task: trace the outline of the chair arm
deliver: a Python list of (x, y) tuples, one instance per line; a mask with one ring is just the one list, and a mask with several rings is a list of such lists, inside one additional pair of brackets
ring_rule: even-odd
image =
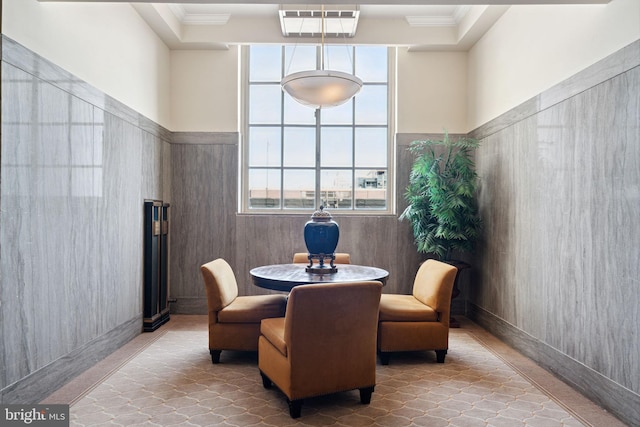
[(262, 319), (261, 324), (260, 331), (264, 338), (272, 344), (283, 356), (287, 357), (287, 345), (284, 338), (285, 320), (284, 316), (279, 318)]

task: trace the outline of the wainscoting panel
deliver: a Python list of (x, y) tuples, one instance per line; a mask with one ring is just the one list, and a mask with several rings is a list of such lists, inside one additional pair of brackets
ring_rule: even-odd
[(232, 266), (236, 265), (235, 219), (237, 204), (237, 167), (238, 159), (237, 134), (176, 133), (171, 148), (172, 205), (170, 211), (171, 242), (170, 247), (170, 297), (178, 300), (170, 307), (174, 313), (206, 313), (206, 296), (202, 277), (199, 268), (202, 264), (217, 258), (225, 258)]
[[(474, 132), (482, 141), (477, 157), (478, 172), (482, 180), (479, 200), (485, 231), (477, 261), (479, 268), (478, 282), (471, 287), (470, 301), (481, 310), (521, 331), (542, 347), (558, 352), (552, 357), (540, 351), (537, 360), (576, 386), (589, 397), (602, 403), (632, 425), (640, 424), (639, 412), (629, 410), (640, 401), (640, 337), (636, 331), (640, 322), (640, 246), (638, 238), (640, 227), (640, 66), (640, 41), (527, 103), (539, 105), (536, 113), (509, 123), (509, 114)], [(592, 378), (596, 373), (609, 381), (584, 382), (583, 378)], [(635, 51), (635, 62), (628, 60)], [(536, 358), (536, 351), (529, 351), (530, 356)], [(595, 83), (594, 74), (602, 77)], [(612, 393), (611, 385), (619, 387)]]
[(0, 339), (0, 402), (36, 403), (62, 384), (142, 331), (142, 211), (144, 198), (159, 198), (168, 186), (161, 171), (166, 131), (39, 56), (2, 36), (2, 109), (0, 185), (0, 275), (2, 282), (0, 289)]
[[(109, 260), (108, 264), (101, 268), (100, 306), (114, 305), (114, 309), (97, 312), (105, 332), (119, 319), (133, 317), (142, 308), (142, 294), (141, 287), (137, 286), (141, 282), (142, 260), (143, 213), (142, 172), (142, 131), (134, 125), (119, 119), (111, 114), (104, 113), (105, 125), (103, 147), (103, 173), (106, 178), (103, 184), (104, 193), (100, 202), (96, 228), (101, 231), (100, 241), (107, 244), (99, 244), (99, 255), (96, 259)], [(126, 279), (133, 283), (121, 283)]]
[[(396, 268), (400, 271), (406, 272), (397, 284), (398, 293), (402, 293), (409, 294), (412, 290), (413, 280), (421, 262), (423, 257), (417, 252), (411, 225), (408, 221), (401, 221), (397, 219), (397, 236), (398, 248), (407, 248), (403, 251), (398, 251), (395, 255), (395, 262)], [(409, 179), (414, 157), (408, 150), (409, 146), (412, 141), (426, 138), (426, 135), (418, 134), (396, 134), (396, 200), (397, 218), (399, 217), (406, 208), (407, 204), (404, 195), (409, 184)]]

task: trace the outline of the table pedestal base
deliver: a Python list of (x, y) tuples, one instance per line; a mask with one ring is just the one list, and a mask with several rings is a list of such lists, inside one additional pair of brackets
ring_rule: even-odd
[(333, 274), (337, 272), (338, 271), (337, 267), (316, 266), (314, 267), (306, 267), (305, 271), (308, 273), (315, 274)]

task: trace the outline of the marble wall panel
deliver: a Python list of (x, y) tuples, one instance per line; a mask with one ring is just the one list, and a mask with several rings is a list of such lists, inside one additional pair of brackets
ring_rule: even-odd
[(142, 132), (142, 152), (141, 156), (142, 168), (142, 197), (145, 199), (165, 200), (163, 194), (165, 178), (164, 177), (165, 173), (163, 169), (165, 162), (164, 157), (165, 149), (164, 147), (165, 143), (159, 138), (147, 132)]
[(412, 288), (415, 275), (420, 264), (426, 257), (426, 255), (418, 253), (414, 242), (414, 238), (412, 228), (409, 222), (397, 219), (407, 207), (407, 203), (404, 196), (406, 189), (409, 184), (409, 178), (414, 159), (414, 155), (408, 151), (411, 142), (417, 140), (422, 140), (437, 136), (428, 134), (397, 134), (396, 139), (396, 198), (397, 214), (396, 221), (397, 249), (393, 255), (395, 262), (395, 269), (404, 273), (399, 274), (393, 286), (395, 286), (393, 291), (389, 287), (389, 293), (396, 293), (408, 294), (412, 292)]
[(199, 268), (202, 264), (217, 258), (225, 258), (231, 265), (235, 265), (235, 216), (237, 204), (237, 136), (230, 142), (226, 135), (218, 139), (214, 133), (203, 144), (201, 138), (194, 140), (188, 135), (177, 135), (176, 142), (171, 147), (171, 176), (172, 188), (170, 229), (171, 249), (170, 271), (171, 297), (177, 299), (177, 303), (172, 306), (172, 310), (179, 312), (194, 310), (200, 311), (206, 306), (204, 286)]
[(103, 146), (104, 154), (104, 172), (103, 192), (98, 216), (101, 246), (101, 255), (97, 258), (106, 260), (101, 266), (100, 304), (112, 306), (111, 310), (104, 310), (97, 314), (102, 321), (101, 332), (106, 332), (118, 323), (118, 319), (127, 319), (139, 314), (142, 306), (141, 280), (143, 271), (142, 262), (143, 211), (142, 180), (142, 143), (143, 131), (133, 125), (107, 113), (104, 116)]
[(162, 147), (162, 182), (161, 199), (166, 202), (170, 203), (172, 198), (171, 183), (171, 166), (172, 162), (171, 151), (171, 144), (163, 139), (161, 143)]
[(3, 87), (10, 88), (3, 92), (3, 136), (2, 175), (8, 179), (2, 179), (2, 252), (3, 306), (16, 311), (3, 313), (5, 338), (24, 341), (15, 347), (22, 351), (7, 358), (7, 384), (67, 353), (79, 343), (91, 338), (91, 329), (78, 324), (67, 314), (76, 310), (81, 317), (92, 298), (83, 281), (93, 276), (92, 266), (84, 257), (94, 249), (93, 241), (87, 238), (86, 229), (92, 227), (96, 203), (92, 193), (94, 186), (91, 164), (95, 147), (91, 122), (93, 115), (92, 106), (3, 63)]
[[(505, 119), (499, 128), (492, 126), (473, 132), (483, 140), (476, 159), (482, 182), (479, 199), (485, 230), (476, 262), (481, 267), (469, 298), (478, 311), (486, 312), (557, 352), (551, 358), (540, 354), (547, 361), (567, 359), (558, 365), (558, 374), (583, 388), (585, 393), (623, 411), (640, 391), (640, 338), (636, 332), (640, 321), (639, 266), (640, 192), (640, 65), (629, 66), (628, 48), (594, 66), (601, 78), (594, 84), (594, 70), (587, 70), (575, 77), (579, 82), (566, 82), (539, 97), (558, 101), (532, 115), (510, 123)], [(611, 385), (597, 387), (599, 380), (587, 387), (581, 379), (599, 376), (618, 386), (617, 396), (628, 396), (613, 402), (609, 398)], [(585, 366), (584, 372), (578, 372), (565, 366)], [(564, 100), (557, 92), (567, 87)], [(583, 82), (592, 86), (576, 90)], [(631, 48), (638, 51), (640, 41)]]
[[(0, 380), (0, 390), (33, 369), (34, 359), (27, 354), (33, 354), (36, 344), (36, 337), (34, 331), (37, 325), (29, 307), (37, 296), (32, 287), (26, 285), (32, 282), (32, 258), (20, 255), (29, 253), (31, 245), (29, 237), (32, 216), (29, 207), (29, 196), (33, 173), (30, 166), (31, 150), (28, 142), (33, 139), (34, 128), (29, 126), (36, 92), (32, 89), (38, 85), (29, 76), (2, 63), (2, 85), (4, 89), (2, 95), (2, 126), (1, 133), (3, 140), (12, 140), (13, 145), (2, 143), (0, 189), (0, 258), (0, 277), (2, 281), (0, 288), (2, 342)], [(25, 99), (24, 103), (19, 103), (18, 99)]]
[[(161, 169), (164, 163), (163, 152), (167, 151), (166, 132), (121, 105), (105, 110), (96, 106), (97, 91), (90, 87), (80, 90), (73, 82), (75, 78), (3, 36), (2, 55), (2, 109), (0, 185), (0, 332), (3, 344), (0, 350), (0, 402), (37, 401), (142, 330), (142, 207), (145, 194), (162, 195), (164, 191)], [(65, 361), (64, 368), (56, 361)]]

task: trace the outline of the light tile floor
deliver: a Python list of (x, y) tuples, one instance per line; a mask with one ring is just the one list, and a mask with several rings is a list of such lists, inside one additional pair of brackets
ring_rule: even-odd
[(281, 426), (299, 425), (322, 426), (509, 426), (599, 426), (616, 427), (624, 424), (518, 353), (470, 321), (463, 319), (462, 329), (451, 329), (449, 351), (445, 364), (436, 364), (433, 352), (395, 354), (388, 366), (378, 365), (376, 388), (370, 405), (360, 405), (357, 391), (305, 400), (301, 418), (294, 420), (289, 417), (285, 396), (276, 389), (264, 390), (258, 371), (255, 353), (222, 352), (221, 364), (212, 366), (207, 347), (207, 316), (172, 316), (172, 320), (156, 332), (142, 335), (83, 375), (46, 399), (46, 403), (71, 403), (71, 426), (121, 425), (126, 426)]

